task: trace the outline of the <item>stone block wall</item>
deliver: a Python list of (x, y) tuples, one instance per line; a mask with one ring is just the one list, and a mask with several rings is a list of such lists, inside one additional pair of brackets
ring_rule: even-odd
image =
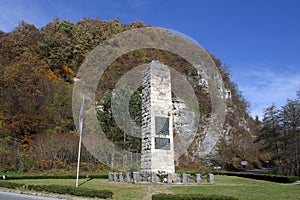
[(142, 98), (143, 102), (142, 111), (142, 145), (141, 166), (141, 170), (154, 172), (163, 171), (170, 173), (175, 173), (174, 158), (173, 127), (172, 104), (171, 86), (170, 71), (168, 67), (160, 62), (156, 61), (152, 61), (144, 72), (143, 74), (142, 91)]

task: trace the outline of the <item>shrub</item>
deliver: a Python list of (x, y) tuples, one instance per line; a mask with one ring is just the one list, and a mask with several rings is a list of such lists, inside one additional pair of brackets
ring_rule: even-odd
[(15, 189), (25, 187), (25, 185), (23, 184), (15, 183), (4, 181), (0, 181), (0, 187), (10, 188), (11, 189)]
[(297, 181), (298, 179), (298, 177), (294, 176), (289, 176), (288, 178), (290, 183), (293, 183)]
[(152, 195), (152, 200), (237, 200), (237, 198), (223, 195), (213, 195), (195, 194), (154, 194), (156, 195)]
[(68, 194), (78, 196), (92, 197), (96, 197), (105, 199), (108, 198), (112, 198), (113, 193), (111, 191), (107, 190), (96, 190), (85, 188), (78, 188), (69, 186), (53, 185), (28, 185), (27, 189), (38, 191), (45, 191), (53, 193), (64, 194)]
[(87, 177), (94, 179), (108, 179), (108, 175), (107, 174), (105, 175), (90, 175)]
[(47, 191), (47, 186), (45, 185), (29, 185), (28, 184), (27, 189), (31, 190), (40, 191)]
[(281, 176), (269, 174), (259, 174), (247, 173), (243, 173), (225, 172), (214, 172), (214, 174), (224, 175), (231, 176), (236, 176), (245, 178), (249, 178), (258, 180), (262, 180), (274, 182), (281, 183), (292, 183), (298, 180), (298, 178), (294, 176)]
[[(9, 176), (8, 179), (11, 180), (30, 179), (76, 179), (76, 176), (74, 175), (64, 175), (62, 176), (56, 175), (54, 176)], [(79, 178), (82, 179), (86, 178), (99, 179), (108, 179), (108, 175), (90, 175), (88, 176), (84, 175), (80, 175)]]

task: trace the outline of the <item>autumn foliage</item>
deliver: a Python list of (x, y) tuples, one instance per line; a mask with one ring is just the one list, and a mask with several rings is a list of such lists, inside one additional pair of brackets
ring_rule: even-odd
[[(48, 169), (58, 167), (66, 167), (68, 163), (75, 163), (78, 147), (78, 139), (74, 125), (71, 106), (71, 98), (74, 78), (78, 69), (88, 53), (101, 42), (115, 34), (133, 28), (144, 26), (142, 23), (138, 22), (127, 25), (121, 24), (119, 20), (104, 21), (85, 18), (76, 24), (69, 21), (63, 21), (56, 19), (39, 30), (34, 26), (23, 21), (10, 33), (1, 32), (0, 37), (0, 119), (0, 170), (17, 170)], [(93, 163), (97, 162), (88, 153), (84, 151), (84, 161)]]

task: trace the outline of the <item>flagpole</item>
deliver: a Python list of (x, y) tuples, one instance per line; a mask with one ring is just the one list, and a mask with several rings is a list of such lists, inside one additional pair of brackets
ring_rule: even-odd
[(81, 147), (82, 140), (82, 136), (83, 122), (84, 104), (84, 96), (83, 98), (82, 105), (80, 110), (79, 121), (79, 140), (78, 155), (77, 171), (76, 180), (76, 187), (78, 187), (79, 170), (80, 164)]

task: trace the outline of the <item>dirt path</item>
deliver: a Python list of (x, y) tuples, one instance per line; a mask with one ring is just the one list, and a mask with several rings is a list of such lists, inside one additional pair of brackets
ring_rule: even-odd
[(146, 189), (145, 187), (146, 192), (146, 196), (142, 199), (145, 200), (151, 200), (152, 195), (155, 194), (161, 193), (168, 194), (174, 194), (174, 192), (170, 191), (170, 186), (166, 185), (149, 185)]

